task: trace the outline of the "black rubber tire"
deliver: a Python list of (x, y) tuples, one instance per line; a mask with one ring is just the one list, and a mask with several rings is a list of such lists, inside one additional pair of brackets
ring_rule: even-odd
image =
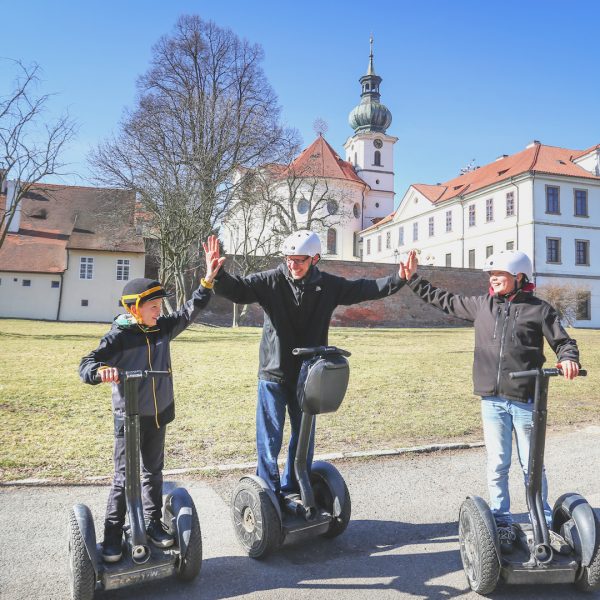
[[(311, 482), (316, 504), (328, 512), (333, 514), (333, 494), (327, 478), (321, 473), (317, 473), (313, 471), (311, 474)], [(342, 505), (340, 515), (332, 520), (327, 531), (321, 535), (324, 537), (331, 538), (339, 536), (346, 530), (351, 518), (351, 500), (349, 492), (345, 482), (340, 474), (340, 479), (343, 484), (344, 492), (343, 504)]]
[(461, 506), (459, 516), (459, 535), (460, 553), (464, 571), (471, 589), (477, 593), (484, 595), (493, 592), (497, 585), (500, 573), (500, 565), (497, 554), (495, 543), (475, 502), (468, 497)]
[(71, 596), (73, 600), (92, 600), (94, 595), (95, 587), (95, 575), (94, 568), (88, 554), (83, 537), (81, 533), (78, 521), (72, 508), (69, 512), (69, 526), (68, 549), (69, 560)]
[(184, 558), (180, 557), (176, 572), (177, 578), (182, 581), (189, 582), (195, 579), (200, 572), (202, 564), (202, 541), (200, 524), (197, 512), (194, 504), (192, 500), (191, 504), (192, 514), (192, 525), (187, 548)]
[(596, 538), (594, 551), (591, 562), (588, 566), (582, 568), (581, 576), (576, 580), (575, 585), (578, 590), (584, 592), (593, 592), (600, 589), (600, 523), (597, 516), (595, 516), (596, 530)]
[(233, 492), (231, 504), (231, 516), (235, 532), (239, 542), (249, 557), (256, 559), (263, 559), (279, 546), (281, 535), (281, 526), (279, 518), (267, 492), (255, 481), (251, 479), (242, 479)]

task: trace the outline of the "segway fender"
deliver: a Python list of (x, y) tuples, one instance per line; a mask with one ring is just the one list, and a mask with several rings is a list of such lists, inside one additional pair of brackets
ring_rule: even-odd
[(169, 493), (165, 501), (165, 510), (166, 516), (165, 521), (171, 525), (170, 529), (176, 533), (178, 545), (182, 556), (185, 556), (188, 547), (192, 529), (192, 519), (194, 507), (191, 497), (187, 490), (183, 488), (176, 488)]
[(344, 481), (338, 470), (332, 464), (322, 461), (317, 461), (312, 464), (311, 471), (311, 475), (315, 474), (325, 479), (329, 488), (333, 495), (333, 517), (339, 517), (342, 512), (345, 493)]
[(502, 565), (502, 558), (496, 524), (492, 513), (488, 505), (484, 499), (475, 495), (471, 495), (467, 497), (473, 501), (477, 508), (493, 541), (498, 559)]
[(283, 521), (282, 513), (280, 504), (274, 492), (268, 485), (266, 481), (260, 477), (256, 475), (247, 475), (241, 479), (250, 479), (256, 482), (267, 494), (274, 507), (280, 523), (280, 525)]
[(96, 578), (98, 578), (99, 574), (98, 566), (99, 560), (96, 542), (96, 538), (94, 524), (90, 509), (86, 505), (80, 504), (73, 505), (73, 511), (85, 544), (86, 549), (95, 573)]
[(562, 509), (566, 515), (570, 515), (575, 523), (579, 540), (574, 539), (575, 547), (576, 552), (581, 556), (581, 565), (585, 567), (590, 565), (594, 553), (596, 541), (596, 521), (594, 517), (594, 511), (588, 502), (580, 494), (574, 493), (568, 493), (563, 495), (555, 502), (553, 514), (556, 514), (557, 510)]

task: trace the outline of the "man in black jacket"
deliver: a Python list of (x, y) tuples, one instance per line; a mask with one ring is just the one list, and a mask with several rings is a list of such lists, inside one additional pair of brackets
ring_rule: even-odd
[[(222, 269), (215, 277), (214, 292), (238, 304), (259, 303), (265, 312), (263, 331), (260, 346), (256, 437), (258, 458), (257, 474), (267, 482), (276, 493), (298, 492), (298, 486), (293, 468), (298, 438), (301, 416), (296, 396), (296, 386), (302, 360), (292, 355), (293, 348), (327, 345), (329, 325), (333, 311), (339, 305), (347, 305), (386, 297), (397, 292), (405, 283), (399, 272), (384, 278), (349, 280), (319, 270), (316, 266), (320, 258), (321, 244), (317, 234), (306, 230), (300, 230), (290, 235), (284, 242), (282, 250), (286, 260), (278, 268), (241, 277), (230, 275)], [(286, 406), (290, 417), (291, 433), (286, 466), (281, 481), (277, 461), (282, 443)], [(219, 259), (218, 239), (212, 235), (204, 246), (208, 268)], [(314, 431), (309, 447), (308, 466), (310, 470), (314, 445)]]
[[(519, 251), (502, 251), (488, 257), (483, 270), (490, 274), (490, 292), (480, 296), (467, 297), (436, 288), (426, 280), (416, 275), (416, 251), (410, 251), (404, 275), (409, 279), (408, 286), (424, 301), (453, 316), (474, 322), (475, 338), (473, 373), (474, 393), (480, 396), (484, 436), (488, 460), (487, 475), (491, 509), (496, 521), (503, 552), (511, 552), (515, 536), (512, 527), (508, 481), (512, 450), (512, 430), (517, 440), (518, 457), (526, 481), (527, 477), (534, 392), (534, 380), (510, 379), (508, 373), (541, 368), (545, 361), (543, 346), (545, 337), (558, 359), (558, 365), (568, 380), (576, 377), (579, 370), (579, 353), (576, 342), (566, 333), (554, 308), (533, 294), (534, 285), (529, 281), (533, 274), (532, 262), (527, 255)], [(546, 518), (550, 523), (551, 509), (547, 501), (547, 479), (543, 471), (542, 496)]]

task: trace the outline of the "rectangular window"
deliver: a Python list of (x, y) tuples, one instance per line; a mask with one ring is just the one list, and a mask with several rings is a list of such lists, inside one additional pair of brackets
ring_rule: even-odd
[(588, 197), (587, 190), (574, 190), (574, 215), (580, 217), (588, 217)]
[(89, 280), (93, 279), (93, 267), (94, 259), (90, 257), (81, 257), (80, 260), (80, 276), (79, 274), (80, 279), (89, 279)]
[(514, 201), (514, 192), (508, 192), (506, 195), (506, 217), (514, 216), (515, 212)]
[(469, 215), (469, 227), (472, 227), (476, 225), (476, 209), (475, 204), (471, 204), (468, 211)]
[(418, 241), (418, 222), (414, 222), (416, 223), (413, 223), (413, 241)]
[(51, 281), (51, 288), (59, 288), (60, 286), (60, 281)]
[(429, 235), (430, 237), (434, 236), (434, 217), (429, 217), (428, 224)]
[(383, 236), (379, 235), (377, 237), (377, 251), (380, 252), (381, 252), (382, 248), (382, 237)]
[(445, 256), (445, 266), (447, 267), (451, 267), (451, 259), (452, 255), (451, 253), (447, 253)]
[(468, 264), (469, 268), (474, 269), (475, 267), (475, 251), (476, 250), (472, 249), (468, 251)]
[(493, 221), (494, 217), (493, 210), (493, 198), (488, 198), (486, 201), (486, 222), (490, 222)]
[(493, 254), (493, 245), (489, 245), (491, 246), (486, 246), (486, 258), (487, 258)]
[(589, 266), (589, 241), (585, 240), (575, 240), (575, 264)]
[(547, 252), (547, 256), (546, 263), (561, 263), (560, 241), (561, 242), (560, 238), (546, 238)]
[(560, 214), (560, 206), (559, 191), (559, 187), (555, 186), (550, 186), (546, 185), (546, 213), (551, 214)]
[(404, 244), (404, 228), (405, 227), (401, 226), (398, 231), (398, 244), (399, 246), (403, 246)]
[(129, 280), (130, 264), (130, 259), (117, 259), (116, 278), (119, 281), (125, 281)]
[(509, 241), (507, 242), (506, 243), (506, 250), (514, 250), (514, 241)]
[(386, 233), (386, 249), (391, 249), (391, 232), (389, 231), (387, 232)]
[(576, 297), (577, 301), (576, 314), (576, 320), (591, 320), (591, 293), (587, 291), (583, 292), (578, 292)]
[(446, 232), (451, 232), (452, 230), (452, 211), (450, 210), (446, 212)]
[(23, 279), (22, 282), (22, 286), (26, 287), (30, 287), (31, 285), (31, 280), (27, 279)]
[(353, 235), (353, 253), (354, 257), (360, 257), (360, 249), (358, 232), (354, 232)]
[(370, 255), (371, 251), (371, 241), (369, 238), (367, 241), (367, 249), (366, 251), (367, 255)]
[(81, 306), (83, 307), (87, 307), (88, 305), (88, 300), (86, 299), (82, 299), (81, 302)]

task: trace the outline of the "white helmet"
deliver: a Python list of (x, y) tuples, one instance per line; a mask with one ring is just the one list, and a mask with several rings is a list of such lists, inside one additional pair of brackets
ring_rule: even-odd
[(482, 271), (504, 271), (510, 273), (515, 276), (519, 273), (523, 273), (531, 281), (533, 274), (533, 267), (530, 259), (523, 251), (503, 250), (490, 255), (487, 259)]
[(287, 236), (282, 245), (282, 253), (286, 256), (294, 255), (303, 256), (308, 256), (313, 257), (318, 254), (321, 255), (321, 242), (319, 236), (315, 233), (308, 230), (299, 230)]

